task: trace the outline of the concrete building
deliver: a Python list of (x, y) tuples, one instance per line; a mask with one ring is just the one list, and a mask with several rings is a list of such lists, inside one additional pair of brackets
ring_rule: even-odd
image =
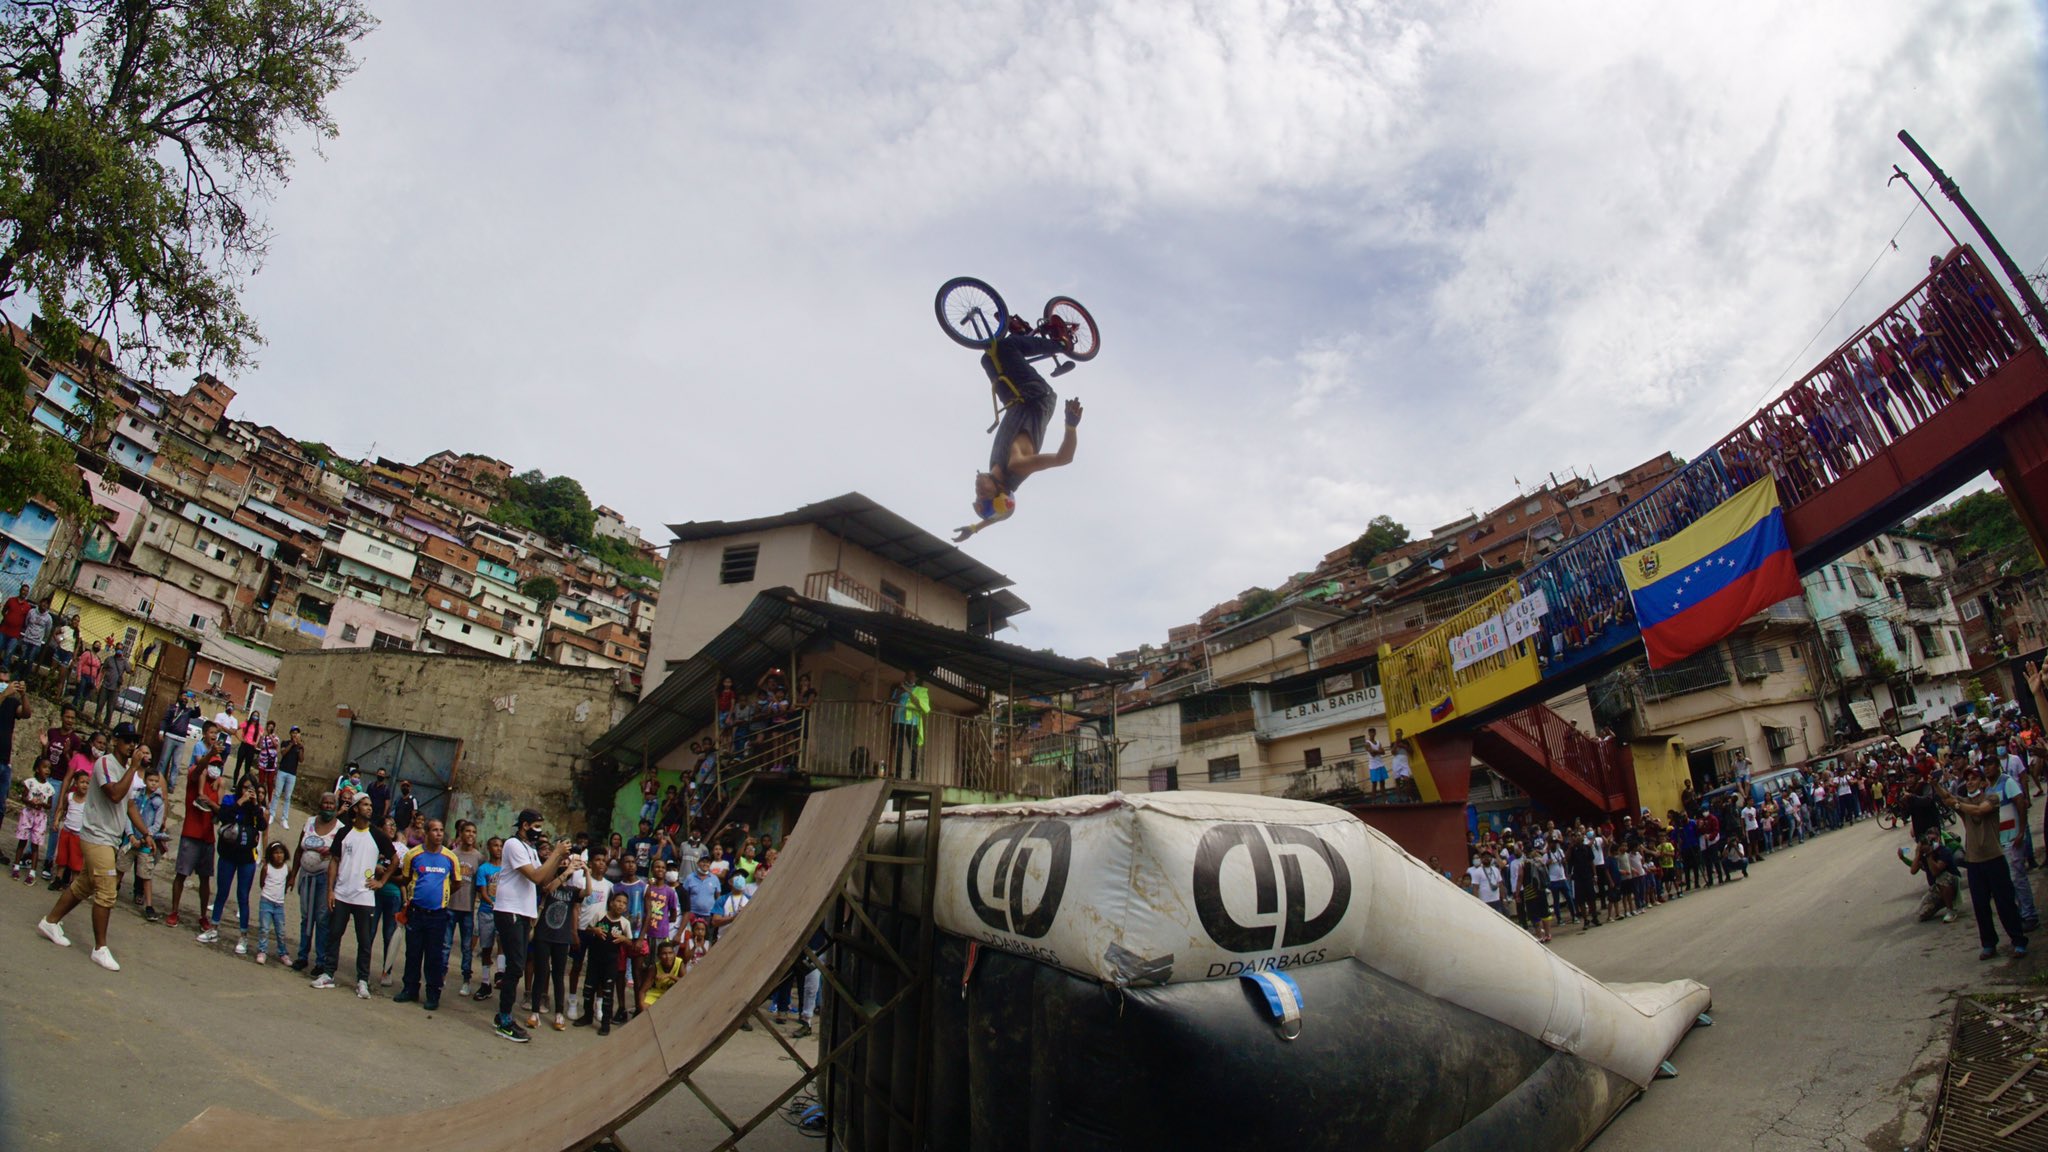
[(640, 538), (639, 530), (627, 523), (621, 514), (606, 506), (600, 506), (595, 510), (596, 518), (592, 531), (596, 535), (620, 540), (637, 545)]
[(1817, 699), (1822, 673), (1807, 647), (1812, 624), (1802, 598), (1782, 602), (1749, 621), (1729, 639), (1687, 659), (1655, 671), (1635, 663), (1595, 686), (1594, 713), (1630, 740), (1632, 748), (1676, 740), (1681, 743), (1695, 788), (1701, 790), (1731, 781), (1736, 753), (1744, 753), (1757, 771), (1799, 763), (1822, 753), (1830, 744), (1828, 724)]
[(1902, 529), (1878, 537), (1801, 580), (1805, 599), (1818, 630), (1831, 681), (1826, 697), (1832, 730), (1844, 736), (1909, 730), (1946, 714), (1965, 699), (1971, 663), (1964, 639), (1964, 623), (1947, 579), (1956, 565), (1940, 540)]
[(763, 590), (786, 586), (813, 600), (927, 621), (941, 627), (988, 637), (1029, 607), (1008, 590), (1012, 581), (856, 492), (777, 515), (733, 522), (709, 521), (670, 525), (674, 537), (660, 591), (664, 607), (655, 623), (647, 659), (647, 691), (658, 686), (669, 662), (688, 659), (731, 624)]
[(629, 700), (615, 690), (610, 672), (414, 653), (375, 651), (292, 653), (282, 658), (272, 712), (286, 722), (300, 724), (307, 748), (300, 789), (329, 787), (345, 764), (354, 759), (369, 773), (382, 766), (398, 779), (411, 779), (424, 810), (441, 819), (474, 818), (486, 836), (509, 834), (516, 811), (529, 805), (541, 810), (554, 830), (582, 828), (585, 808), (576, 795), (575, 780), (588, 766), (587, 747), (624, 715)]

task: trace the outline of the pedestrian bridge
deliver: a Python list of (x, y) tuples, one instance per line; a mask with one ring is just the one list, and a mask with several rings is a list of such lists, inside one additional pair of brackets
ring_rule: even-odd
[[(1933, 265), (1925, 279), (1772, 401), (1641, 499), (1498, 587), (1492, 594), (1406, 646), (1382, 649), (1380, 665), (1391, 729), (1417, 740), (1424, 800), (1463, 803), (1473, 738), (1504, 752), (1529, 743), (1524, 734), (1544, 702), (1640, 655), (1643, 642), (1617, 562), (1621, 557), (1667, 539), (1748, 484), (1774, 476), (1797, 566), (1802, 575), (1822, 566), (1988, 469), (1997, 474), (2039, 543), (2048, 503), (2048, 362), (2038, 339), (1972, 248), (1961, 245)], [(1539, 791), (1564, 760), (1502, 755), (1486, 761), (1526, 788)]]

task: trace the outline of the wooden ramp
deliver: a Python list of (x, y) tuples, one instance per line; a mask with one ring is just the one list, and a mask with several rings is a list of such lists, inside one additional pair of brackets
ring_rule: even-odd
[(678, 1084), (739, 1027), (745, 1015), (784, 977), (857, 863), (885, 799), (885, 782), (876, 779), (814, 794), (808, 799), (770, 883), (764, 883), (749, 910), (688, 978), (688, 985), (617, 1030), (604, 1048), (606, 1075), (567, 1074), (560, 1066), (462, 1104), (392, 1116), (361, 1117), (340, 1125), (328, 1119), (278, 1120), (213, 1106), (158, 1145), (158, 1152), (272, 1152), (279, 1148), (318, 1148), (325, 1152), (390, 1152), (395, 1148), (430, 1148), (437, 1152), (571, 1152), (589, 1147), (617, 1130)]

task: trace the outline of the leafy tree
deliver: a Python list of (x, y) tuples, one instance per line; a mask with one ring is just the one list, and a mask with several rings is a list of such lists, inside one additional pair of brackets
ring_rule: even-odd
[(1960, 538), (1956, 547), (1957, 560), (1966, 562), (1990, 554), (2017, 547), (2022, 549), (2019, 571), (2030, 571), (2040, 567), (2040, 559), (2031, 546), (2030, 537), (2004, 493), (1996, 490), (1985, 490), (1962, 497), (1940, 514), (1922, 519), (1914, 526)]
[(514, 475), (504, 485), (504, 497), (488, 514), (496, 522), (537, 532), (555, 541), (583, 546), (589, 545), (596, 520), (595, 511), (581, 483), (568, 476), (549, 477), (536, 469)]
[(1352, 543), (1350, 553), (1352, 562), (1361, 567), (1369, 565), (1374, 558), (1383, 552), (1391, 550), (1408, 542), (1410, 538), (1409, 529), (1383, 514), (1374, 517), (1363, 534)]
[[(261, 335), (240, 304), (241, 288), (265, 255), (269, 233), (256, 208), (287, 181), (293, 136), (331, 137), (336, 131), (325, 101), (356, 66), (352, 46), (376, 24), (357, 0), (7, 0), (0, 8), (0, 320), (18, 324), (9, 304), (32, 304), (35, 338), (47, 359), (67, 365), (101, 393), (120, 367), (148, 376), (165, 367), (234, 370), (245, 366)], [(48, 497), (47, 459), (55, 456), (23, 414), (28, 376), (13, 340), (0, 347), (0, 505), (17, 509), (29, 488)]]
[(1240, 619), (1250, 619), (1271, 610), (1278, 605), (1280, 598), (1276, 592), (1262, 587), (1253, 587), (1240, 596)]
[(559, 584), (547, 575), (536, 575), (523, 582), (519, 587), (519, 591), (524, 595), (539, 602), (544, 607), (552, 603), (560, 597), (561, 591)]

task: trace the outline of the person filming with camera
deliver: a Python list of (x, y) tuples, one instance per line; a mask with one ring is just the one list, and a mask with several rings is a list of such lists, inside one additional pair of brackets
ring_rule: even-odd
[[(567, 839), (550, 846), (545, 836), (541, 812), (528, 808), (517, 814), (515, 835), (503, 845), (494, 911), (494, 923), (499, 945), (498, 965), (502, 968), (508, 957), (523, 965), (529, 950), (529, 936), (538, 914), (538, 890), (561, 873), (571, 847)], [(517, 969), (497, 975), (498, 1009), (494, 1022), (497, 1035), (516, 1043), (527, 1043), (531, 1037), (512, 1017), (519, 982)]]

